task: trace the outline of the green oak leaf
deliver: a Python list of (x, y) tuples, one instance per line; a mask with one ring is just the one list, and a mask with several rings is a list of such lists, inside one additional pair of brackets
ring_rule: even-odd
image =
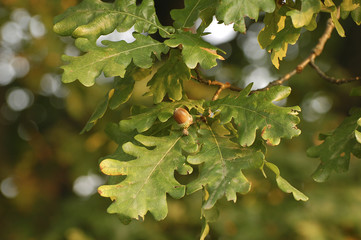
[(219, 116), (222, 124), (224, 124), (233, 121), (238, 133), (238, 141), (243, 146), (249, 146), (253, 144), (255, 140), (257, 130), (261, 130), (261, 136), (268, 144), (275, 145), (279, 144), (281, 138), (291, 138), (300, 134), (301, 132), (295, 125), (300, 122), (297, 116), (300, 109), (298, 106), (290, 107), (281, 107), (274, 104), (273, 101), (278, 101), (285, 98), (290, 94), (291, 90), (289, 87), (281, 86), (276, 86), (264, 91), (260, 91), (249, 95), (251, 84), (248, 87), (241, 91), (237, 97), (228, 96), (224, 98), (209, 102), (211, 111), (216, 113), (216, 116)]
[(177, 199), (183, 197), (185, 193), (185, 186), (179, 183), (174, 177), (175, 169), (181, 173), (188, 173), (183, 171), (185, 168), (189, 172), (191, 168), (186, 165), (186, 159), (182, 154), (182, 149), (185, 148), (189, 151), (189, 146), (193, 145), (196, 151), (197, 146), (190, 136), (184, 137), (181, 132), (171, 132), (170, 136), (159, 137), (136, 135), (135, 138), (142, 146), (136, 145), (130, 142), (123, 144), (122, 148), (125, 154), (131, 155), (135, 159), (128, 161), (122, 161), (122, 159), (105, 159), (100, 164), (101, 171), (105, 174), (111, 176), (126, 175), (126, 179), (117, 184), (99, 186), (98, 191), (101, 196), (111, 198), (113, 202), (108, 209), (108, 213), (117, 213), (130, 218), (135, 219), (143, 218), (148, 211), (153, 215), (156, 220), (161, 220), (165, 218), (168, 212), (166, 198), (167, 194)]
[(261, 144), (256, 144), (250, 148), (243, 148), (238, 144), (230, 140), (229, 133), (218, 121), (211, 125), (202, 124), (198, 130), (198, 137), (197, 142), (201, 145), (201, 149), (197, 154), (188, 156), (187, 162), (194, 165), (201, 165), (198, 178), (187, 185), (187, 193), (190, 194), (204, 187), (208, 193), (208, 198), (204, 201), (202, 209), (211, 209), (219, 199), (225, 195), (228, 201), (236, 201), (237, 197), (236, 193), (246, 194), (250, 189), (251, 185), (242, 172), (243, 169), (254, 168), (260, 168), (263, 162), (265, 147)]
[[(128, 142), (131, 142), (136, 143), (135, 139), (133, 138), (137, 135), (137, 131), (130, 132), (126, 132), (126, 133), (121, 131), (118, 124), (112, 123), (108, 123), (105, 128), (105, 132), (110, 139), (115, 142), (118, 146), (116, 150), (113, 153), (103, 157), (98, 161), (100, 162), (105, 159), (120, 159), (123, 161), (129, 161), (134, 159), (134, 157), (125, 153), (122, 148), (122, 145)], [(108, 176), (107, 180), (107, 184), (114, 185), (112, 184), (117, 184), (122, 181), (127, 177), (123, 175), (118, 175), (116, 176)], [(129, 217), (123, 216), (119, 216), (121, 220), (124, 224), (125, 224), (129, 223), (131, 219)]]
[(361, 23), (361, 0), (343, 0), (340, 6), (341, 8), (341, 17), (344, 19), (348, 16), (351, 11), (351, 16), (357, 25), (360, 25)]
[(266, 15), (265, 20), (265, 26), (260, 32), (258, 38), (259, 43), (261, 48), (265, 49), (271, 53), (271, 60), (273, 64), (276, 68), (279, 68), (279, 61), (283, 59), (286, 55), (288, 47), (288, 44), (295, 44), (300, 36), (301, 28), (294, 28), (291, 21), (288, 17), (286, 19), (278, 14), (278, 12), (274, 12), (274, 13)]
[(150, 86), (150, 92), (153, 92), (154, 103), (160, 103), (163, 99), (166, 94), (168, 94), (168, 97), (173, 100), (179, 100), (182, 98), (183, 88), (183, 81), (189, 80), (191, 76), (190, 70), (183, 61), (182, 56), (179, 50), (172, 49), (168, 59), (163, 66), (161, 66), (153, 77), (148, 83), (147, 85)]
[(345, 37), (345, 32), (342, 26), (338, 20), (338, 10), (332, 0), (325, 0), (324, 2), (325, 6), (329, 8), (333, 8), (333, 11), (330, 12), (332, 20), (334, 23), (336, 29), (338, 33), (341, 37)]
[(120, 121), (120, 128), (124, 131), (130, 131), (136, 129), (139, 133), (144, 132), (151, 128), (154, 123), (157, 119), (163, 123), (169, 120), (173, 115), (174, 109), (181, 107), (186, 107), (189, 111), (195, 108), (199, 113), (203, 113), (203, 100), (182, 100), (175, 102), (162, 102), (150, 108), (144, 109), (143, 112), (137, 114), (132, 116), (128, 119)]
[(318, 14), (320, 12), (321, 8), (321, 1), (319, 0), (301, 0), (302, 4), (301, 5), (301, 9), (299, 10), (295, 9), (287, 12), (286, 15), (291, 17), (292, 18), (292, 22), (295, 28), (300, 28), (306, 26), (310, 24), (314, 14)]
[(179, 29), (190, 28), (194, 26), (195, 22), (204, 12), (208, 12), (210, 10), (214, 13), (215, 7), (214, 9), (214, 5), (218, 2), (215, 0), (187, 0), (183, 3), (185, 4), (185, 8), (183, 9), (175, 9), (170, 12), (171, 16), (174, 20), (174, 26)]
[(354, 20), (357, 25), (361, 25), (361, 6), (357, 8), (351, 12), (351, 16), (353, 20)]
[(361, 109), (354, 109), (349, 113), (351, 114), (349, 117), (345, 118), (343, 122), (335, 129), (333, 133), (329, 135), (324, 137), (324, 142), (317, 146), (313, 146), (307, 150), (307, 155), (316, 158), (320, 158), (321, 162), (316, 170), (313, 175), (314, 180), (320, 182), (327, 180), (327, 179), (333, 171), (340, 173), (348, 170), (350, 157), (351, 153), (357, 157), (361, 159), (361, 145), (357, 139), (357, 129), (361, 123), (359, 120), (361, 116)]
[(350, 96), (361, 96), (361, 86), (357, 86), (359, 87), (354, 87), (351, 89)]
[(258, 37), (258, 41), (260, 45), (263, 49), (267, 48), (272, 42), (276, 36), (277, 33), (284, 29), (285, 25), (286, 16), (279, 15), (278, 8), (272, 13), (266, 13), (263, 21), (265, 25), (265, 26), (259, 33)]
[[(153, 39), (149, 36), (145, 36), (141, 34), (133, 34), (136, 39), (137, 40), (131, 43), (127, 43), (124, 41), (115, 42), (107, 41), (102, 41), (107, 47), (100, 47), (94, 46), (89, 48), (88, 52), (81, 56), (63, 56), (63, 60), (70, 63), (61, 67), (65, 70), (61, 80), (66, 83), (72, 82), (78, 79), (84, 86), (92, 86), (95, 82), (95, 78), (99, 76), (103, 71), (105, 76), (109, 77), (116, 76), (124, 77), (124, 75), (128, 66), (132, 61), (137, 66), (143, 68), (148, 68), (152, 66), (153, 62), (152, 54), (160, 58), (161, 53), (165, 53), (168, 51), (168, 47), (161, 43)], [(79, 47), (82, 47), (82, 41), (78, 41)], [(84, 40), (83, 44), (88, 44), (88, 42)]]
[(207, 27), (211, 24), (214, 19), (215, 12), (216, 10), (215, 5), (212, 5), (210, 6), (204, 10), (200, 12), (199, 16), (201, 20), (202, 20), (200, 25), (197, 29), (197, 33), (199, 34), (203, 34), (203, 33)]
[[(210, 227), (209, 228), (209, 223), (214, 222), (218, 219), (219, 215), (219, 211), (217, 207), (215, 206), (210, 209), (207, 209), (201, 208), (201, 214), (202, 228), (201, 233), (200, 240), (204, 240), (209, 233)], [(209, 199), (209, 195), (208, 191), (204, 188), (203, 189), (203, 194), (202, 205)]]
[[(292, 193), (293, 196), (295, 200), (300, 201), (298, 200), (307, 201), (308, 199), (308, 197), (290, 184), (289, 182), (280, 176), (280, 172), (278, 168), (275, 164), (265, 161), (264, 164), (271, 170), (275, 173), (276, 177), (276, 182), (279, 188), (284, 192), (288, 193)], [(263, 172), (263, 168), (262, 166), (262, 170)]]
[(209, 69), (217, 65), (216, 59), (225, 60), (222, 56), (217, 53), (217, 50), (222, 51), (222, 50), (210, 44), (202, 39), (200, 35), (196, 34), (192, 34), (191, 32), (179, 32), (172, 35), (170, 39), (166, 40), (164, 43), (168, 46), (173, 48), (177, 47), (181, 45), (182, 47), (182, 53), (183, 59), (188, 68), (194, 69), (197, 65), (199, 63), (202, 68)]
[(153, 0), (144, 0), (138, 5), (136, 4), (136, 0), (131, 0), (125, 1), (121, 0), (117, 0), (112, 3), (108, 3), (97, 0), (84, 0), (79, 4), (66, 10), (65, 12), (54, 19), (54, 26), (53, 28), (56, 33), (63, 36), (71, 36), (78, 38), (86, 38), (96, 40), (101, 35), (108, 34), (112, 32), (116, 29), (121, 32), (126, 31), (134, 26), (135, 31), (139, 33), (146, 32), (151, 34), (156, 32), (158, 29), (163, 38), (169, 35), (175, 30), (171, 27), (165, 27), (161, 25), (156, 15)]
[(83, 133), (91, 130), (98, 120), (103, 117), (109, 105), (109, 109), (115, 109), (128, 100), (132, 94), (134, 86), (134, 80), (130, 73), (127, 73), (123, 79), (119, 77), (115, 77), (114, 83), (114, 87), (106, 94), (104, 98), (97, 106), (95, 110), (86, 124), (83, 129), (81, 133)]
[(225, 24), (229, 24), (234, 23), (234, 30), (238, 31), (242, 33), (246, 32), (246, 28), (244, 20), (244, 17), (249, 17), (249, 18), (257, 20), (260, 12), (262, 10), (266, 12), (274, 12), (276, 4), (274, 0), (255, 0), (251, 1), (247, 0), (220, 0), (216, 12), (216, 16), (219, 21), (223, 21)]

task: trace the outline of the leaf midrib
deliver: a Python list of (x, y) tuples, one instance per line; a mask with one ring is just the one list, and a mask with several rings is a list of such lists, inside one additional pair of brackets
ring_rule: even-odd
[(186, 24), (188, 21), (188, 20), (192, 14), (193, 12), (199, 4), (201, 0), (198, 0), (197, 2), (192, 9), (189, 14), (186, 18), (183, 24), (182, 28), (185, 28)]
[(79, 10), (76, 12), (81, 13), (113, 13), (123, 15), (127, 15), (145, 22), (156, 27), (160, 30), (164, 31), (167, 35), (168, 35), (172, 34), (170, 33), (164, 28), (162, 26), (152, 22), (145, 18), (143, 18), (134, 14), (127, 12), (116, 10), (108, 10), (102, 9), (104, 10)]
[[(107, 56), (90, 63), (90, 64), (83, 65), (77, 69), (81, 70), (80, 69), (88, 68), (88, 67), (96, 64), (103, 61), (107, 61), (106, 60), (125, 53), (129, 53), (136, 50), (144, 48), (152, 47), (154, 46), (161, 45), (164, 43), (152, 43), (154, 44), (145, 45), (138, 47), (134, 47), (136, 48), (129, 49), (119, 52), (116, 53), (111, 55), (107, 55)], [(90, 51), (88, 54), (91, 53)], [(133, 56), (132, 57), (133, 59)]]
[[(154, 172), (157, 168), (163, 161), (169, 153), (181, 138), (183, 136), (179, 136), (166, 151), (162, 156), (158, 162), (155, 165), (148, 175), (143, 183), (135, 195), (135, 197), (133, 198), (132, 205), (135, 200), (144, 187), (146, 185), (153, 174)], [(165, 176), (163, 172), (162, 170), (163, 175)]]

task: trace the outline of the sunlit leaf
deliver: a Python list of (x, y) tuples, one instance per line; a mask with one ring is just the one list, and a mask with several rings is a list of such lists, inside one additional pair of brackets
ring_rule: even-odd
[(293, 196), (295, 200), (300, 201), (298, 200), (307, 201), (308, 199), (308, 197), (290, 184), (289, 182), (280, 176), (280, 172), (278, 168), (275, 164), (265, 161), (265, 165), (276, 174), (276, 181), (279, 188), (284, 192), (288, 193), (292, 193)]
[(258, 39), (261, 48), (265, 49), (271, 53), (271, 60), (273, 64), (276, 68), (279, 68), (279, 61), (283, 59), (286, 55), (288, 47), (288, 44), (295, 44), (300, 36), (301, 29), (294, 28), (292, 24), (290, 19), (280, 15), (277, 8), (276, 11), (270, 14), (266, 14), (264, 21), (266, 26), (259, 32)]
[[(62, 77), (63, 82), (67, 83), (72, 82), (78, 79), (84, 86), (92, 86), (94, 83), (96, 78), (103, 72), (106, 77), (117, 76), (124, 77), (127, 67), (132, 61), (137, 66), (143, 68), (148, 68), (152, 66), (153, 62), (152, 54), (158, 57), (163, 53), (168, 52), (168, 47), (150, 37), (139, 34), (134, 34), (136, 41), (129, 43), (122, 41), (119, 42), (103, 41), (106, 47), (99, 47), (95, 46), (89, 49), (89, 51), (84, 55), (75, 57), (71, 56), (63, 56), (63, 60), (70, 63), (61, 67), (65, 70)], [(78, 41), (78, 48), (89, 43), (87, 41), (82, 42)]]
[(133, 219), (143, 218), (149, 210), (157, 221), (165, 218), (168, 212), (166, 198), (167, 194), (177, 199), (183, 197), (185, 193), (185, 186), (179, 183), (174, 177), (175, 170), (184, 168), (186, 163), (185, 158), (182, 154), (182, 150), (183, 146), (187, 146), (188, 150), (190, 144), (195, 145), (190, 136), (182, 137), (182, 132), (178, 132), (162, 137), (156, 137), (140, 135), (134, 137), (142, 146), (136, 145), (130, 142), (126, 143), (122, 146), (124, 152), (132, 156), (136, 159), (128, 161), (122, 161), (122, 159), (105, 159), (100, 164), (101, 171), (108, 175), (126, 175), (125, 180), (115, 185), (103, 185), (98, 188), (100, 195), (104, 197), (110, 197), (114, 201), (108, 209), (108, 213), (116, 213), (127, 216)]
[(71, 35), (77, 38), (84, 37), (89, 39), (96, 40), (101, 35), (108, 34), (112, 32), (116, 29), (121, 32), (126, 31), (132, 27), (139, 33), (145, 32), (154, 33), (158, 30), (163, 37), (167, 36), (174, 31), (172, 27), (165, 27), (160, 24), (155, 12), (153, 0), (144, 0), (138, 5), (136, 4), (136, 0), (129, 0), (125, 1), (121, 0), (117, 0), (112, 3), (108, 3), (96, 0), (85, 0), (76, 6), (70, 8), (62, 14), (55, 18), (54, 31), (60, 35), (67, 36)]
[(295, 28), (301, 28), (301, 27), (309, 25), (313, 17), (313, 15), (318, 13), (321, 9), (321, 1), (317, 0), (302, 0), (301, 9), (299, 10), (295, 9), (287, 12), (287, 16), (289, 16), (292, 18), (292, 22)]
[(331, 13), (330, 12), (331, 16), (333, 23), (334, 21), (335, 27), (338, 33), (341, 37), (345, 37), (345, 32), (342, 26), (338, 20), (338, 10), (332, 0), (325, 0), (324, 2), (325, 6), (329, 7), (333, 7), (334, 9)]
[(343, 0), (340, 6), (341, 8), (341, 17), (345, 19), (349, 14), (351, 11), (351, 16), (357, 25), (360, 25), (361, 23), (361, 0)]
[(286, 16), (283, 16), (278, 13), (278, 9), (276, 9), (276, 11), (272, 13), (266, 13), (263, 21), (265, 25), (265, 27), (259, 32), (258, 39), (260, 46), (264, 49), (268, 47), (272, 42), (276, 36), (276, 34), (280, 31), (284, 29), (285, 25)]

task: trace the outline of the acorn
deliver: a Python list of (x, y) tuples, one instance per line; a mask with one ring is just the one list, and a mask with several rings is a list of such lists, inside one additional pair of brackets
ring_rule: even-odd
[(182, 128), (187, 129), (193, 122), (193, 118), (189, 113), (188, 111), (183, 108), (176, 108), (174, 111), (173, 116), (175, 120)]

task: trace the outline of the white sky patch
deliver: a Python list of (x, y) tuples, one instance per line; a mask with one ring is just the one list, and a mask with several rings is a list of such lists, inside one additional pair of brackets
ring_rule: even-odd
[(222, 23), (223, 24), (218, 24), (218, 22), (214, 16), (212, 23), (205, 29), (205, 33), (209, 32), (210, 34), (201, 37), (204, 39), (204, 40), (214, 45), (217, 45), (228, 42), (232, 40), (236, 37), (237, 33), (233, 28), (233, 24), (226, 25)]
[(40, 19), (40, 16), (35, 16), (33, 17), (32, 17), (29, 24), (29, 28), (31, 35), (35, 38), (40, 38), (44, 36), (46, 32), (46, 29), (44, 25)]
[(105, 40), (113, 41), (114, 42), (123, 40), (128, 43), (134, 42), (135, 40), (135, 39), (132, 34), (134, 31), (134, 27), (132, 27), (132, 28), (125, 32), (119, 32), (116, 30), (115, 30), (111, 33), (106, 35), (102, 35), (97, 39), (96, 44), (99, 46), (105, 46), (101, 43), (104, 39)]
[(13, 81), (15, 77), (16, 73), (14, 69), (10, 63), (4, 62), (0, 62), (0, 87), (1, 85), (3, 86), (7, 85)]

